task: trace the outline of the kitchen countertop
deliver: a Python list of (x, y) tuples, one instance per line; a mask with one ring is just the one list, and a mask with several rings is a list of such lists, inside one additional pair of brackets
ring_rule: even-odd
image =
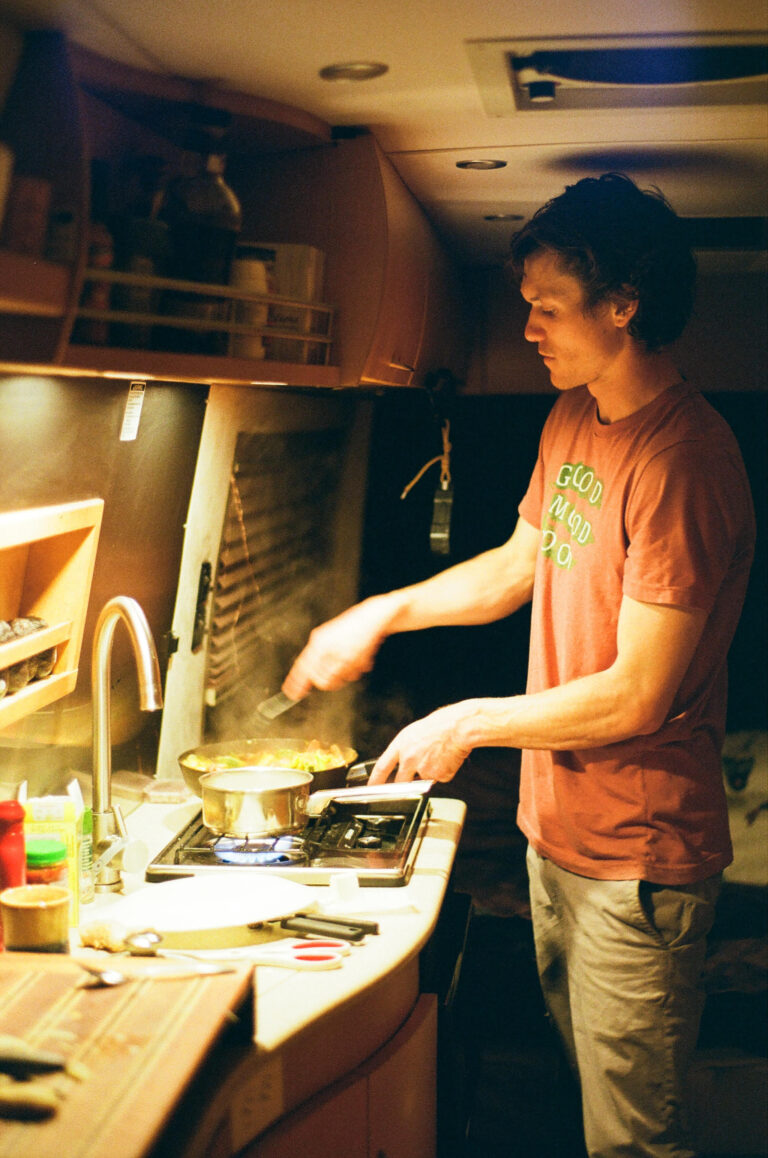
[[(92, 1134), (85, 1150), (76, 1148), (75, 1139), (84, 1132), (76, 1123), (88, 1109), (89, 1079), (82, 1081), (49, 1122), (0, 1123), (0, 1155), (80, 1158), (141, 1158), (170, 1153), (162, 1134), (179, 1102), (171, 1133), (186, 1158), (204, 1153), (211, 1138), (226, 1139), (227, 1152), (235, 1153), (287, 1112), (362, 1063), (397, 1032), (417, 1002), (419, 990), (419, 954), (436, 926), (466, 812), (463, 802), (436, 798), (410, 881), (404, 887), (367, 887), (349, 891), (314, 885), (318, 909), (336, 915), (363, 915), (378, 922), (381, 932), (352, 947), (341, 968), (325, 972), (300, 972), (238, 960), (236, 973), (189, 980), (146, 980), (114, 990), (78, 990), (78, 1000), (130, 993), (137, 1019), (160, 991), (163, 1004), (178, 1003), (183, 1014), (174, 1059), (183, 1045), (188, 1063), (167, 1083), (168, 1041), (161, 1052), (150, 1041), (136, 1087), (154, 1091), (154, 1112), (131, 1117), (131, 1103), (137, 1092), (123, 1081), (124, 1095), (110, 1119), (125, 1113), (133, 1125), (117, 1137), (113, 1129)], [(142, 803), (126, 820), (129, 836), (143, 842), (145, 864), (197, 813), (198, 800), (180, 805)], [(215, 1020), (223, 1028), (234, 1008), (246, 1029), (235, 1045), (218, 1051), (215, 1083), (201, 1075), (201, 1065), (216, 1044)], [(74, 962), (60, 957), (54, 965), (40, 955), (7, 954), (0, 957), (0, 966), (10, 967), (13, 958), (42, 974), (58, 971), (71, 989)], [(81, 909), (81, 926), (108, 918), (120, 895), (102, 894)], [(111, 955), (79, 948), (79, 938), (73, 935), (73, 955), (117, 962)], [(145, 886), (142, 875), (125, 876), (128, 895)], [(2, 1019), (6, 990), (0, 988), (0, 1032), (14, 1032)], [(191, 1106), (183, 1105), (184, 1085), (192, 1083)], [(27, 1039), (54, 1049), (38, 1031)], [(131, 969), (148, 968), (151, 963), (133, 958)], [(193, 1014), (198, 1004), (207, 1011), (203, 1019)], [(54, 1006), (64, 998), (57, 990), (51, 999)], [(157, 1097), (158, 1087), (166, 1090), (165, 1099)], [(111, 1060), (125, 1065), (118, 1052)], [(66, 1150), (56, 1148), (67, 1136)]]

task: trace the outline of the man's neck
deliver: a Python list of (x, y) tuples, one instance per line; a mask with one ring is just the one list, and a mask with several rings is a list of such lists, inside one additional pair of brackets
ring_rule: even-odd
[(589, 389), (596, 401), (600, 423), (608, 425), (628, 417), (653, 401), (671, 386), (681, 381), (681, 374), (669, 356), (663, 352), (649, 353), (636, 351), (629, 355), (621, 369), (610, 382), (591, 385)]

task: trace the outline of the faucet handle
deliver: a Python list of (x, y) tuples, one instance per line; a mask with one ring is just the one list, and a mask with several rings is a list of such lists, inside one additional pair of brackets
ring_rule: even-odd
[(142, 872), (146, 866), (149, 857), (148, 848), (144, 841), (128, 837), (127, 834), (121, 835), (116, 834), (110, 837), (109, 842), (95, 861), (93, 865), (94, 876), (111, 864), (113, 868), (132, 874)]

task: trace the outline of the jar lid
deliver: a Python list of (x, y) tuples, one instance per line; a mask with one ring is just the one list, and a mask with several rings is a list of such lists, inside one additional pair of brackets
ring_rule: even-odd
[(235, 251), (235, 256), (236, 260), (256, 260), (268, 262), (274, 262), (276, 259), (276, 250), (256, 243), (244, 241), (241, 241), (236, 244)]
[(26, 857), (27, 865), (32, 868), (49, 866), (66, 859), (67, 855), (66, 843), (57, 837), (28, 837), (26, 843)]
[(17, 800), (0, 801), (0, 822), (14, 822), (25, 819), (25, 811), (23, 805)]

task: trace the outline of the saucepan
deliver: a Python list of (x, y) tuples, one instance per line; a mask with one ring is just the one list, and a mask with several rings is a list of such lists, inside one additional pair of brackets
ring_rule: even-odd
[(314, 776), (309, 772), (276, 767), (248, 767), (207, 773), (201, 776), (199, 783), (202, 797), (202, 813), (204, 826), (217, 835), (240, 838), (256, 838), (273, 837), (297, 832), (305, 826), (307, 819), (307, 807)]
[(208, 773), (223, 771), (243, 771), (259, 767), (288, 769), (311, 773), (312, 780), (311, 791), (322, 789), (344, 787), (348, 770), (357, 758), (357, 752), (350, 747), (294, 738), (266, 738), (262, 737), (221, 742), (196, 747), (185, 752), (178, 758), (184, 780), (188, 788), (198, 796), (202, 795), (200, 784), (201, 778)]

